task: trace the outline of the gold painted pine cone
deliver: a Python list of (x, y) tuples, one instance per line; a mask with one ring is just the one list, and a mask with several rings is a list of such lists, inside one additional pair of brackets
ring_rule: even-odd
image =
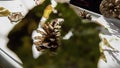
[(108, 18), (116, 18), (120, 19), (120, 0), (103, 0), (100, 5), (100, 10), (101, 14), (104, 14), (102, 15)]

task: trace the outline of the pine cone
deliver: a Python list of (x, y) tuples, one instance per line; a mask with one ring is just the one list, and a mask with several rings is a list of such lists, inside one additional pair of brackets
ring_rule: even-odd
[(102, 13), (105, 17), (112, 18), (119, 18), (120, 20), (120, 0), (103, 0), (100, 5), (100, 9), (101, 15)]
[(57, 19), (53, 20), (53, 21), (49, 23), (44, 23), (46, 24), (42, 25), (42, 27), (44, 31), (38, 30), (35, 31), (43, 36), (36, 36), (33, 38), (41, 41), (37, 41), (33, 43), (35, 44), (38, 51), (45, 50), (45, 49), (49, 49), (51, 51), (56, 51), (56, 50), (60, 44), (60, 39), (61, 33), (60, 32), (61, 26), (61, 22), (64, 20), (62, 19)]
[(83, 19), (86, 19), (91, 20), (91, 15), (84, 10), (81, 10), (79, 15), (81, 15), (79, 16)]

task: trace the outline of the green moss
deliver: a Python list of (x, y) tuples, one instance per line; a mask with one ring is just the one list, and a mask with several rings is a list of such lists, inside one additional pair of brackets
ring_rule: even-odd
[[(61, 39), (61, 45), (56, 52), (58, 54), (54, 55), (51, 55), (51, 52), (46, 52), (37, 59), (33, 59), (32, 56), (32, 52), (31, 48), (32, 44), (31, 35), (32, 30), (37, 28), (37, 25), (39, 21), (39, 18), (42, 16), (43, 10), (44, 9), (46, 4), (43, 4), (44, 7), (40, 6), (35, 8), (29, 12), (29, 13), (22, 22), (16, 25), (15, 29), (12, 30), (8, 37), (9, 37), (10, 40), (8, 44), (9, 48), (13, 50), (20, 58), (24, 64), (23, 63), (24, 68), (97, 68), (97, 63), (99, 56), (99, 40), (98, 33), (100, 33), (96, 30), (97, 24), (90, 22), (92, 21), (87, 21), (88, 23), (85, 22), (80, 19), (76, 13), (72, 10), (68, 4), (57, 4), (59, 5), (55, 8), (58, 10), (58, 14), (52, 14), (51, 13), (50, 18), (48, 21), (52, 20), (52, 19), (60, 17), (64, 18), (65, 22), (62, 25), (62, 38), (71, 28), (72, 30), (74, 35), (68, 40), (65, 40)], [(32, 24), (34, 25), (31, 25)]]

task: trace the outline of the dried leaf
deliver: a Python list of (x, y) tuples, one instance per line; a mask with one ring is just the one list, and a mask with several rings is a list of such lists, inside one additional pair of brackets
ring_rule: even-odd
[(107, 40), (107, 39), (104, 38), (103, 40), (104, 44), (114, 50), (115, 50), (109, 43)]
[(10, 11), (3, 7), (0, 7), (0, 16), (8, 16), (10, 13)]
[(100, 55), (100, 59), (101, 59), (107, 63), (107, 60), (104, 54), (102, 52)]
[(107, 62), (107, 60), (103, 52), (102, 45), (100, 45), (99, 49), (100, 47), (100, 59), (101, 59), (106, 62)]

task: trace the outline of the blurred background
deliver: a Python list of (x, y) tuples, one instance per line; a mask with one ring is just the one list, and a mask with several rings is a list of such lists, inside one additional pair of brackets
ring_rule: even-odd
[[(53, 19), (58, 18), (64, 18), (65, 21), (64, 22), (62, 25), (61, 35), (61, 46), (57, 49), (56, 54), (57, 55), (52, 54), (52, 52), (47, 51), (42, 54), (39, 58), (35, 59), (33, 58), (32, 51), (32, 43), (31, 35), (33, 30), (37, 29), (39, 22), (39, 21), (43, 14), (43, 12), (45, 8), (48, 4), (50, 4), (49, 0), (46, 0), (45, 3), (32, 9), (21, 22), (14, 27), (12, 31), (8, 34), (9, 40), (8, 47), (17, 54), (22, 61), (23, 63), (23, 67), (26, 68), (97, 68), (97, 63), (99, 59), (100, 54), (99, 51), (99, 44), (100, 40), (98, 34), (99, 34), (99, 30), (96, 29), (100, 26), (94, 22), (87, 20), (85, 20), (79, 17), (70, 6), (69, 4), (65, 3), (59, 3), (56, 8), (58, 11), (59, 12), (55, 14), (51, 13), (50, 18), (47, 20), (50, 21)], [(73, 32), (73, 36), (69, 39), (67, 40), (63, 40), (62, 37), (64, 37), (70, 30)]]

